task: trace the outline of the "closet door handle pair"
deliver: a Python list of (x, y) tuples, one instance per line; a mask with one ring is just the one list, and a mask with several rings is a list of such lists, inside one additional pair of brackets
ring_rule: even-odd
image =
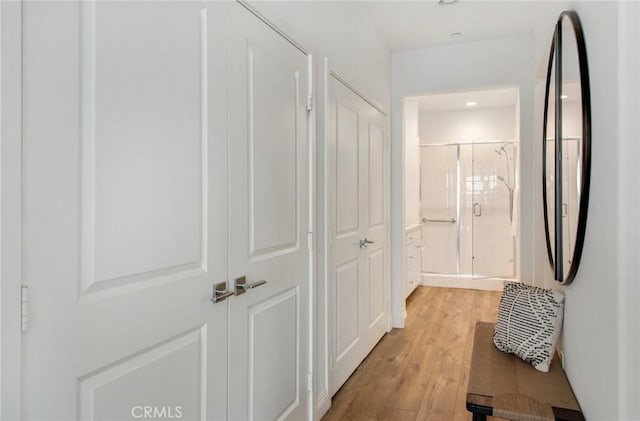
[(262, 280), (251, 283), (247, 283), (245, 275), (241, 277), (236, 279), (235, 282), (235, 291), (227, 289), (227, 282), (223, 282), (215, 284), (214, 287), (213, 295), (211, 299), (211, 303), (217, 303), (223, 301), (228, 298), (235, 295), (241, 295), (251, 289), (258, 287), (267, 283), (267, 280)]

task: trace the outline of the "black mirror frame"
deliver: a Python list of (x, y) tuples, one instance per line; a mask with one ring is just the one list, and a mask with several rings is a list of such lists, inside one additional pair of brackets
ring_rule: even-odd
[[(590, 86), (586, 48), (583, 29), (578, 14), (574, 11), (570, 10), (561, 12), (556, 24), (548, 62), (545, 96), (544, 115), (542, 138), (542, 178), (545, 233), (548, 257), (553, 271), (555, 280), (565, 285), (571, 284), (576, 275), (583, 250), (586, 227), (590, 185), (591, 153), (591, 109)], [(563, 260), (562, 199), (562, 142), (555, 142), (555, 183), (554, 220), (555, 260), (551, 245), (548, 211), (547, 188), (547, 156), (546, 139), (550, 84), (553, 65), (555, 58), (555, 130), (554, 139), (562, 139), (562, 22), (564, 17), (568, 18), (572, 25), (576, 39), (578, 54), (582, 110), (581, 188), (576, 239), (570, 268), (566, 278), (564, 276)]]

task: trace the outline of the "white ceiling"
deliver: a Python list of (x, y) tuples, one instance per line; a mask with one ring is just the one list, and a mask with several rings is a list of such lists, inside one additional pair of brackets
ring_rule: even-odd
[[(427, 47), (500, 38), (532, 33), (538, 22), (552, 22), (567, 3), (556, 1), (497, 1), (459, 0), (454, 4), (440, 5), (437, 0), (425, 0), (413, 1), (387, 0), (357, 2), (358, 9), (372, 21), (383, 39), (392, 51)], [(461, 32), (463, 35), (454, 38), (449, 35), (454, 32)]]
[[(417, 101), (418, 105), (419, 111), (453, 110), (479, 108), (498, 107), (514, 106), (517, 101), (518, 90), (515, 88), (503, 88), (499, 89), (484, 90), (435, 94), (431, 95), (411, 98), (410, 100)], [(466, 102), (475, 101), (477, 105), (470, 107), (466, 106)]]

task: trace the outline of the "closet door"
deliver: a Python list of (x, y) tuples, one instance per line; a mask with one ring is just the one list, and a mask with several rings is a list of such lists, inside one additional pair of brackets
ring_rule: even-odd
[(22, 349), (22, 417), (26, 420), (124, 420), (141, 418), (226, 419), (227, 354), (227, 302), (211, 303), (212, 285), (227, 279), (227, 156), (225, 136), (224, 32), (224, 7), (213, 3), (177, 2), (23, 2), (23, 177), (24, 283), (29, 286), (29, 318)]
[(331, 394), (335, 393), (385, 333), (387, 324), (387, 260), (386, 173), (387, 151), (384, 116), (336, 78), (329, 76), (328, 119), (328, 175), (329, 201), (328, 205), (330, 265), (328, 276), (331, 322), (332, 348), (330, 354), (331, 380)]
[[(235, 280), (238, 295), (229, 302), (229, 418), (235, 420), (306, 419), (310, 406), (307, 384), (310, 368), (308, 355), (310, 334), (308, 313), (310, 256), (307, 234), (309, 228), (308, 141), (308, 117), (306, 107), (310, 57), (239, 4), (229, 5), (229, 36), (228, 57), (229, 75), (230, 209), (230, 277)], [(240, 282), (253, 288), (240, 288)]]

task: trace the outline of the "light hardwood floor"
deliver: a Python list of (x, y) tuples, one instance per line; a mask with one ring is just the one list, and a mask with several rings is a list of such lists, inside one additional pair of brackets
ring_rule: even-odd
[(385, 335), (333, 398), (331, 410), (323, 417), (323, 421), (342, 420), (435, 420), (439, 421), (458, 420), (471, 421), (471, 413), (466, 410), (465, 404), (474, 325), (477, 320), (496, 322), (500, 292), (494, 292), (428, 287), (418, 287), (407, 301), (407, 317), (404, 329), (395, 329)]

